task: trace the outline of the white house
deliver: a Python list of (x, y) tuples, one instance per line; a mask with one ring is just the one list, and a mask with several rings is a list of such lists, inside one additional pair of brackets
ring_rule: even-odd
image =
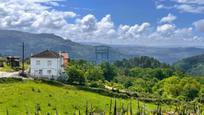
[(63, 53), (58, 53), (53, 51), (47, 50), (42, 52), (31, 56), (30, 63), (31, 61), (30, 68), (30, 75), (36, 77), (42, 77), (51, 79), (52, 78), (57, 79), (64, 71), (64, 58), (62, 54)]

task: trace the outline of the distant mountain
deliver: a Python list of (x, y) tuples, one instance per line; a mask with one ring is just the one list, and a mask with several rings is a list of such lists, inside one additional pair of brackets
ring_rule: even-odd
[(117, 51), (120, 52), (124, 52), (124, 54), (134, 57), (135, 56), (148, 56), (153, 57), (163, 62), (170, 64), (172, 64), (181, 59), (193, 56), (202, 54), (204, 53), (204, 49), (202, 48), (186, 47), (188, 48), (178, 47), (173, 48), (163, 47), (154, 47), (136, 46), (129, 46), (115, 45), (110, 46)]
[[(20, 56), (22, 51), (21, 46), (22, 48), (22, 42), (25, 42), (26, 54), (26, 56), (30, 56), (32, 52), (33, 54), (48, 49), (56, 51), (64, 51), (68, 52), (71, 58), (74, 59), (83, 59), (93, 61), (95, 61), (95, 46), (99, 45), (103, 45), (104, 44), (96, 43), (76, 43), (69, 40), (66, 40), (60, 37), (53, 34), (36, 34), (24, 32), (9, 30), (0, 30), (0, 55), (15, 55)], [(171, 64), (175, 62), (184, 58), (202, 54), (204, 53), (204, 49), (200, 48), (173, 48), (151, 47), (135, 46), (121, 45), (106, 45), (110, 47), (109, 58), (110, 56), (110, 61), (120, 60), (124, 58), (128, 58), (138, 56), (148, 56), (153, 57), (163, 62), (165, 62)]]
[[(22, 42), (26, 43), (25, 44), (25, 52), (26, 56), (30, 56), (32, 52), (33, 54), (44, 50), (48, 49), (56, 51), (64, 51), (68, 52), (71, 58), (76, 59), (83, 59), (93, 61), (95, 61), (95, 47), (88, 45), (84, 45), (70, 41), (71, 40), (66, 40), (60, 37), (53, 34), (35, 34), (24, 32), (9, 30), (0, 30), (0, 54), (5, 55), (15, 55), (19, 56), (21, 55), (22, 47)], [(129, 57), (111, 48), (110, 49), (110, 59), (111, 61), (121, 59)]]
[[(116, 51), (121, 53), (125, 55), (127, 55), (132, 58), (134, 57), (141, 56), (147, 56), (152, 57), (161, 61), (162, 62), (169, 63), (167, 64), (172, 64), (184, 58), (191, 57), (197, 55), (203, 54), (204, 52), (204, 48), (188, 47), (152, 47), (148, 46), (126, 45), (111, 45), (105, 44), (111, 47)], [(97, 43), (93, 43), (87, 42), (83, 43), (83, 41), (81, 44), (89, 45), (94, 46), (99, 44)]]
[(175, 63), (174, 66), (175, 68), (185, 72), (189, 74), (201, 76), (204, 76), (204, 54), (196, 56), (195, 56), (183, 59)]

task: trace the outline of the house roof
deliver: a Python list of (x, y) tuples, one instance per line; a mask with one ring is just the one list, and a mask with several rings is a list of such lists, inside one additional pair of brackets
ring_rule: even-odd
[(42, 52), (34, 55), (30, 57), (35, 58), (57, 58), (61, 57), (59, 54), (59, 53), (49, 50), (46, 50)]

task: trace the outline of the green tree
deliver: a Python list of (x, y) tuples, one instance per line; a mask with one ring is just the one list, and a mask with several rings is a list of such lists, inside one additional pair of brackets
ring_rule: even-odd
[(133, 85), (132, 81), (128, 80), (129, 81), (125, 82), (124, 86), (125, 88), (129, 88), (129, 87), (133, 86)]
[(144, 69), (137, 67), (130, 69), (129, 74), (129, 76), (134, 77), (140, 77), (144, 76), (145, 72), (144, 74)]
[(77, 84), (84, 85), (86, 80), (84, 76), (84, 75), (83, 71), (79, 69), (74, 66), (70, 66), (67, 70), (68, 71), (66, 71), (69, 77), (68, 82), (73, 84)]
[(168, 68), (144, 68), (136, 67), (129, 70), (129, 76), (134, 77), (142, 77), (149, 78), (147, 77), (152, 78), (156, 78), (160, 80), (164, 79), (165, 78), (171, 77), (173, 75), (174, 71), (172, 69)]
[(182, 86), (180, 84), (180, 78), (176, 76), (172, 76), (174, 77), (170, 77), (158, 82), (153, 88), (153, 91), (158, 94), (164, 97), (176, 97), (180, 95), (182, 90)]
[(184, 77), (182, 78), (177, 76), (173, 76), (160, 81), (153, 87), (153, 91), (158, 94), (159, 94), (164, 97), (177, 98), (181, 98), (181, 97), (185, 99), (190, 101), (195, 99), (195, 98), (199, 96), (199, 92), (201, 87), (200, 83), (198, 82), (193, 78), (188, 77)]
[(134, 80), (133, 83), (134, 85), (128, 88), (129, 89), (133, 91), (140, 92), (146, 92), (147, 90), (147, 85), (145, 80), (141, 78), (138, 78)]
[(110, 81), (114, 79), (115, 76), (116, 78), (117, 74), (117, 69), (114, 65), (107, 62), (104, 63), (103, 64), (102, 62), (101, 67), (103, 71), (103, 75), (106, 80)]
[(200, 83), (198, 83), (195, 79), (191, 78), (188, 78), (186, 77), (182, 79), (180, 83), (183, 87), (182, 95), (183, 94), (185, 96), (187, 100), (192, 100), (197, 97), (199, 96), (200, 87)]
[(86, 71), (85, 75), (88, 80), (93, 81), (104, 80), (103, 71), (101, 68), (102, 67), (97, 66), (95, 67), (91, 67)]
[(129, 59), (124, 59), (121, 61), (117, 61), (114, 63), (117, 67), (124, 68), (132, 68), (136, 67), (147, 68), (167, 68), (170, 66), (164, 63), (162, 63), (155, 59), (151, 57), (145, 56), (139, 56), (141, 57), (136, 57)]

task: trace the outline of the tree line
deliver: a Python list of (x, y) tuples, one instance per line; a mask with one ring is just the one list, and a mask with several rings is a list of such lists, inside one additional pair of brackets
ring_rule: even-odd
[(62, 81), (70, 84), (85, 85), (91, 87), (98, 87), (103, 88), (106, 86), (120, 90), (135, 92), (139, 93), (142, 97), (155, 98), (176, 99), (180, 101), (197, 101), (202, 103), (204, 102), (204, 83), (202, 82), (204, 78), (200, 77), (189, 76), (167, 64), (159, 62), (159, 61), (153, 58), (145, 56), (141, 56), (143, 57), (138, 57), (130, 59), (126, 59), (112, 63), (105, 62), (97, 65), (83, 60), (71, 60), (68, 67), (66, 69), (66, 75), (59, 78)]

